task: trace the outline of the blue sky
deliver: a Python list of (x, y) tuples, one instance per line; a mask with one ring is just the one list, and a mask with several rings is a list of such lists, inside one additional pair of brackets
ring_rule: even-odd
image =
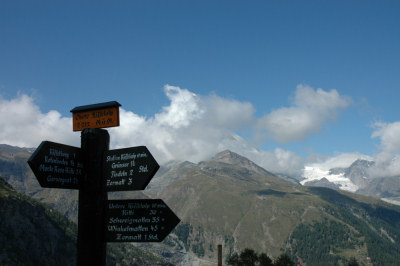
[[(40, 138), (79, 143), (79, 134), (72, 131), (70, 110), (76, 106), (117, 100), (126, 112), (123, 121), (130, 125), (110, 130), (113, 146), (118, 147), (125, 145), (150, 145), (163, 160), (188, 158), (199, 161), (224, 148), (229, 148), (248, 156), (266, 167), (273, 167), (264, 162), (269, 160), (277, 164), (286, 158), (288, 162), (282, 165), (286, 168), (296, 161), (296, 168), (313, 158), (336, 157), (345, 154), (363, 154), (372, 158), (395, 158), (400, 150), (399, 100), (400, 96), (400, 1), (18, 1), (0, 0), (0, 92), (2, 124), (0, 142), (20, 146), (37, 146)], [(263, 158), (257, 157), (249, 151), (250, 147), (259, 149)], [(142, 136), (134, 125), (153, 131)], [(242, 138), (234, 144), (225, 140), (231, 135)], [(199, 125), (208, 132), (199, 137), (196, 131)], [(43, 126), (29, 124), (42, 122), (46, 120)]]

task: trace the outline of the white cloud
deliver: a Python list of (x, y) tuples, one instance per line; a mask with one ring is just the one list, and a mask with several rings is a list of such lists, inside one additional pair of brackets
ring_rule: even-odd
[(400, 149), (400, 120), (392, 123), (388, 123), (378, 122), (373, 125), (376, 129), (372, 134), (371, 137), (380, 139), (380, 144), (381, 152), (374, 156), (375, 165), (371, 168), (370, 172), (371, 176), (377, 177), (398, 176), (400, 175), (400, 159), (399, 155)]
[[(303, 159), (295, 153), (278, 148), (272, 151), (258, 151), (253, 144), (237, 135), (237, 131), (255, 127), (259, 122), (254, 116), (255, 110), (252, 104), (231, 99), (222, 98), (214, 94), (203, 96), (192, 93), (188, 90), (173, 86), (167, 85), (163, 89), (171, 104), (163, 107), (160, 112), (151, 117), (140, 116), (128, 110), (120, 108), (120, 127), (109, 128), (112, 149), (146, 145), (159, 163), (164, 163), (170, 160), (185, 160), (196, 162), (210, 158), (222, 150), (229, 149), (249, 158), (269, 171), (292, 175), (299, 175), (303, 168)], [(15, 99), (9, 100), (0, 99), (0, 122), (2, 126), (0, 134), (0, 142), (12, 145), (30, 147), (37, 147), (41, 141), (48, 140), (80, 147), (80, 140), (79, 133), (73, 133), (71, 118), (62, 117), (60, 113), (53, 110), (47, 113), (42, 113), (32, 98), (26, 95), (18, 95)], [(314, 91), (311, 87), (298, 86), (293, 107), (279, 109), (262, 119), (265, 129), (273, 135), (281, 134), (281, 140), (285, 141), (304, 138), (308, 134), (312, 133), (323, 124), (326, 119), (333, 119), (338, 110), (347, 106), (350, 102), (335, 91), (326, 92), (320, 89)]]
[(273, 111), (264, 117), (259, 122), (259, 128), (266, 130), (270, 134), (273, 139), (284, 143), (303, 140), (311, 134), (318, 132), (326, 122), (326, 121), (335, 119), (340, 109), (344, 109), (351, 103), (351, 99), (340, 95), (335, 89), (327, 92), (319, 88), (316, 90), (308, 86), (298, 85), (296, 91), (293, 106), (281, 108)]
[(299, 156), (293, 152), (281, 149), (282, 148), (277, 148), (273, 151), (260, 151), (251, 153), (247, 152), (243, 154), (268, 171), (276, 173), (290, 175), (288, 176), (300, 177), (302, 173), (304, 166), (304, 160)]
[(161, 162), (165, 162), (169, 160), (187, 160), (195, 162), (206, 159), (214, 155), (218, 152), (229, 147), (240, 146), (241, 141), (237, 141), (234, 137), (234, 129), (239, 129), (244, 126), (249, 124), (253, 119), (254, 107), (249, 103), (244, 103), (234, 100), (227, 100), (214, 95), (202, 97), (187, 90), (172, 86), (166, 85), (164, 90), (171, 104), (163, 108), (161, 112), (150, 118), (141, 117), (129, 111), (122, 109), (120, 114), (121, 118), (120, 127), (111, 129), (110, 130), (112, 146), (119, 147), (127, 147), (131, 146), (144, 145), (148, 146), (154, 156), (156, 153)]
[(181, 89), (175, 86), (165, 85), (164, 90), (171, 103), (170, 105), (163, 108), (163, 112), (155, 115), (155, 120), (161, 125), (166, 125), (175, 128), (184, 127), (189, 125), (191, 121), (197, 118), (200, 118), (204, 111), (199, 107), (200, 101), (199, 97), (195, 94), (185, 89)]
[(234, 100), (221, 98), (216, 95), (212, 95), (204, 98), (204, 108), (206, 111), (206, 120), (210, 122), (216, 126), (222, 127), (226, 127), (230, 129), (238, 129), (244, 126), (249, 126), (253, 124), (254, 120), (253, 116), (255, 112), (255, 110), (252, 104), (247, 102), (241, 102)]
[(370, 176), (376, 178), (383, 177), (400, 176), (400, 158), (398, 155), (391, 153), (386, 152), (382, 152), (374, 156), (375, 165), (369, 169), (369, 172)]
[(72, 120), (69, 118), (63, 118), (60, 113), (54, 110), (50, 111), (47, 113), (42, 113), (31, 97), (20, 93), (17, 97), (11, 100), (6, 100), (0, 97), (0, 143), (23, 147), (37, 147), (43, 140), (47, 140), (66, 143), (75, 146), (79, 145), (80, 139), (74, 142), (75, 137), (72, 131)]
[(398, 122), (388, 123), (378, 122), (374, 124), (374, 127), (377, 128), (373, 133), (372, 136), (374, 138), (380, 138), (381, 142), (381, 149), (386, 152), (400, 152), (400, 121), (396, 121)]

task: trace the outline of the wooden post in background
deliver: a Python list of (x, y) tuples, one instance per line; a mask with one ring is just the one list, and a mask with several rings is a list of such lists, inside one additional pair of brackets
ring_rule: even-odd
[(222, 246), (220, 243), (218, 246), (218, 266), (222, 266)]

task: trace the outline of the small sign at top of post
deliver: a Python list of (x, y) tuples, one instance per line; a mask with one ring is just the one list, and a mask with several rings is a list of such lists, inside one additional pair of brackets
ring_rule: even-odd
[(86, 128), (99, 128), (114, 127), (119, 126), (119, 107), (122, 105), (115, 101), (110, 101), (112, 102), (108, 102), (76, 107), (70, 111), (73, 113), (73, 131), (81, 131)]

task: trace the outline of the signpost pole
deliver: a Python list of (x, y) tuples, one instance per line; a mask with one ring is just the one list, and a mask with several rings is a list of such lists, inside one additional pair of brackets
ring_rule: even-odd
[(79, 192), (78, 227), (77, 252), (77, 265), (106, 265), (106, 243), (104, 240), (104, 224), (105, 220), (104, 207), (107, 201), (107, 192), (105, 192), (102, 171), (103, 156), (105, 151), (109, 150), (109, 144), (110, 138), (107, 130), (101, 129), (84, 129), (81, 134), (81, 146), (83, 161), (85, 165), (85, 172), (81, 181)]

